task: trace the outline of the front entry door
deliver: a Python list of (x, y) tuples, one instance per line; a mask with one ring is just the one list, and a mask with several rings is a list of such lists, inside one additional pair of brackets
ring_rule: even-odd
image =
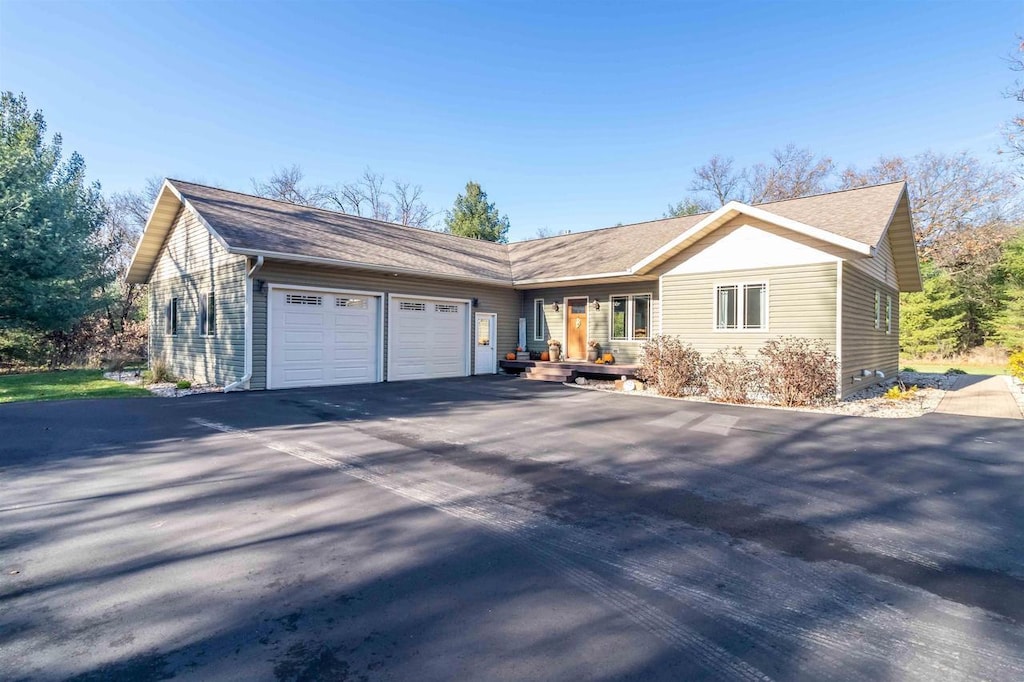
[(587, 319), (587, 298), (569, 299), (566, 304), (566, 358), (571, 359), (586, 359), (588, 330)]
[(496, 315), (488, 313), (475, 313), (475, 320), (475, 374), (494, 374), (497, 370), (497, 358), (495, 341), (496, 331)]

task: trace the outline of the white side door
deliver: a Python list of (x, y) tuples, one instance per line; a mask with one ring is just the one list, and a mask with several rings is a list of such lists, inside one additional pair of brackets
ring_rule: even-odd
[(496, 314), (490, 313), (475, 313), (475, 374), (493, 374), (497, 372), (496, 325)]

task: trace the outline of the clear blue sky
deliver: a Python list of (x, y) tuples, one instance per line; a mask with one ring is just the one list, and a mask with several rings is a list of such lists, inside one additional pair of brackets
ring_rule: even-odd
[(421, 184), (432, 209), (447, 209), (469, 178), (477, 180), (512, 221), (512, 238), (529, 238), (541, 227), (577, 230), (659, 217), (668, 203), (685, 195), (692, 168), (717, 152), (750, 164), (790, 141), (833, 156), (840, 165), (869, 163), (880, 154), (968, 150), (994, 160), (999, 127), (1015, 109), (1001, 94), (1014, 80), (1004, 60), (1024, 29), (1024, 2), (609, 3), (369, 2), (350, 3), (156, 2), (108, 3), (0, 0), (0, 88), (23, 92), (71, 148), (84, 154), (91, 175), (109, 191), (140, 187), (149, 175), (180, 177), (247, 191), (252, 177), (267, 177), (275, 168), (300, 163), (311, 181), (330, 183), (354, 179), (364, 167)]

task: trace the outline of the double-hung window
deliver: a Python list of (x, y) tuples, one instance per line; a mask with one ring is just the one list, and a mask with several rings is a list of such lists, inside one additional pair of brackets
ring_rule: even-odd
[(767, 283), (753, 283), (751, 284), (738, 284), (716, 285), (715, 290), (715, 330), (763, 330), (767, 328)]
[(891, 334), (892, 330), (892, 325), (893, 303), (891, 294), (887, 294), (886, 299), (885, 326), (886, 334)]
[(611, 340), (645, 340), (651, 335), (651, 301), (652, 297), (649, 293), (648, 294), (611, 296), (611, 332), (610, 336)]
[(544, 299), (534, 299), (533, 322), (533, 339), (536, 341), (545, 341), (545, 324), (544, 303)]

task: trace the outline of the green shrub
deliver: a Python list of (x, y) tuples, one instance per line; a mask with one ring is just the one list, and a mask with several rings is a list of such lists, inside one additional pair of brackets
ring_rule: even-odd
[(947, 375), (964, 375), (968, 373), (966, 371), (959, 368), (948, 368), (945, 373)]
[(1008, 362), (1008, 366), (1010, 374), (1019, 380), (1024, 381), (1024, 350), (1015, 353), (1010, 356)]
[(705, 388), (705, 363), (699, 352), (689, 345), (672, 336), (656, 336), (646, 341), (642, 348), (640, 362), (636, 374), (637, 378), (656, 389), (660, 395), (675, 397), (700, 393)]
[(706, 381), (709, 398), (720, 402), (743, 403), (750, 402), (750, 395), (757, 392), (758, 364), (747, 358), (741, 347), (733, 349), (719, 350), (706, 362)]
[(838, 365), (836, 357), (822, 340), (789, 336), (769, 340), (760, 350), (759, 376), (761, 389), (771, 403), (786, 406), (797, 406), (833, 403), (836, 399), (837, 389)]
[(192, 387), (192, 382), (188, 380), (180, 380), (176, 382), (176, 388), (181, 390), (188, 389)]
[(903, 367), (900, 371), (911, 373), (916, 373), (917, 371), (915, 368), (911, 367)]

